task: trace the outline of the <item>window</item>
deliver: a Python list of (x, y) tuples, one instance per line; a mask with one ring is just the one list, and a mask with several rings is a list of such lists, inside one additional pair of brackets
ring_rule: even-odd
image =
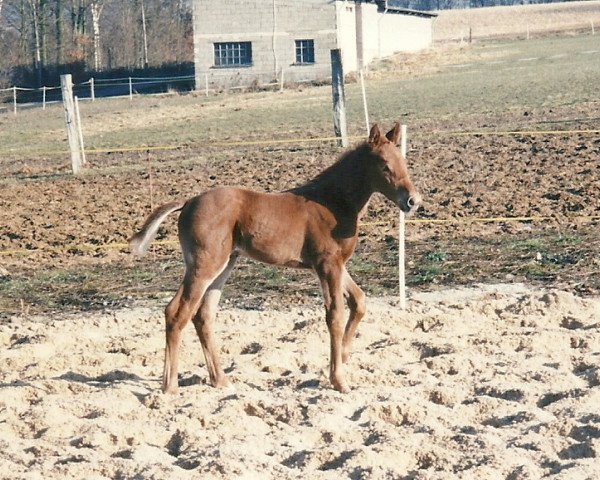
[(314, 42), (311, 38), (311, 40), (295, 40), (296, 50), (296, 64), (315, 64), (314, 47)]
[(252, 65), (252, 51), (251, 42), (228, 42), (226, 43), (214, 43), (214, 63), (216, 67), (224, 67), (247, 66)]

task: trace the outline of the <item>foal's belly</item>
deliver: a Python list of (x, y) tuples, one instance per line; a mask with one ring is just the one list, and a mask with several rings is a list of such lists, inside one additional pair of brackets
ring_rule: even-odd
[(282, 194), (257, 194), (250, 204), (253, 208), (240, 216), (235, 237), (235, 249), (242, 254), (265, 263), (301, 268), (310, 267), (305, 257), (306, 229), (306, 213), (302, 208), (302, 204), (290, 195)]

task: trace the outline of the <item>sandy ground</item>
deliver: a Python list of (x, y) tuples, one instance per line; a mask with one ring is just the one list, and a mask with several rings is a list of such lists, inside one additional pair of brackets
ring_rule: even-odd
[(0, 477), (5, 478), (121, 478), (125, 479), (210, 478), (494, 479), (600, 479), (600, 299), (582, 299), (565, 292), (533, 290), (518, 284), (414, 294), (405, 313), (399, 310), (396, 298), (370, 298), (368, 315), (361, 326), (347, 370), (352, 391), (344, 396), (332, 390), (327, 380), (328, 340), (320, 309), (308, 307), (286, 311), (248, 311), (223, 308), (217, 325), (224, 364), (235, 387), (221, 391), (208, 386), (200, 346), (191, 326), (187, 327), (182, 356), (179, 394), (170, 397), (159, 393), (163, 351), (162, 304), (114, 312), (56, 317), (16, 317), (0, 326)]

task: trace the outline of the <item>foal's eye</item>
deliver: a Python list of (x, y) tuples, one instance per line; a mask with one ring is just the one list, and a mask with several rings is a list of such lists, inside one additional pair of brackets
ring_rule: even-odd
[(391, 169), (388, 164), (383, 164), (382, 167), (382, 171), (385, 173), (391, 173)]

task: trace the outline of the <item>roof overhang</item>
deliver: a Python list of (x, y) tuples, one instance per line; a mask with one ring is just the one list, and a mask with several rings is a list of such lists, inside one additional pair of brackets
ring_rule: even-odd
[(395, 14), (400, 14), (405, 15), (416, 16), (426, 18), (434, 18), (438, 16), (438, 14), (430, 11), (424, 11), (405, 8), (396, 5), (390, 4), (389, 0), (361, 0), (367, 3), (376, 3), (380, 12)]
[(386, 13), (399, 14), (406, 15), (422, 17), (427, 18), (434, 18), (438, 16), (438, 14), (433, 12), (429, 12), (410, 9), (397, 7), (386, 5), (382, 10)]

